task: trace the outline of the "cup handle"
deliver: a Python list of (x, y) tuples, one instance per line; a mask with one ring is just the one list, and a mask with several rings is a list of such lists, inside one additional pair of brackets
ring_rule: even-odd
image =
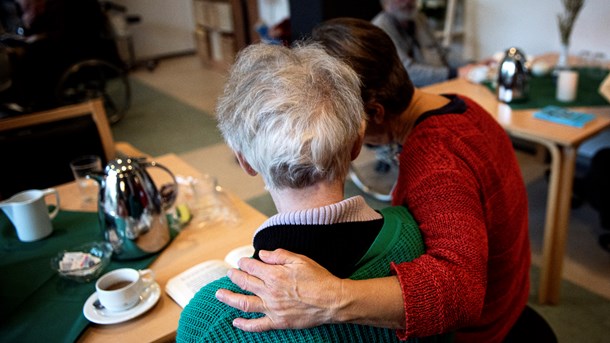
[(144, 269), (138, 271), (142, 280), (143, 288), (143, 290), (147, 288), (152, 285), (155, 281), (155, 272), (150, 269)]
[(42, 191), (43, 192), (43, 196), (48, 196), (46, 195), (53, 194), (55, 197), (55, 206), (54, 210), (49, 213), (49, 215), (50, 219), (54, 219), (58, 213), (60, 208), (60, 202), (59, 195), (58, 191), (54, 188), (49, 188)]

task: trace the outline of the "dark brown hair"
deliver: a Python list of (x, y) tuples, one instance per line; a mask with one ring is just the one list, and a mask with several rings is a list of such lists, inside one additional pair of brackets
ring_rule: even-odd
[(336, 18), (318, 24), (312, 31), (312, 39), (321, 43), (330, 54), (341, 59), (350, 65), (360, 77), (362, 85), (361, 96), (366, 109), (368, 104), (376, 101), (383, 105), (387, 113), (393, 115), (399, 115), (409, 104), (413, 95), (414, 87), (403, 65), (399, 58), (393, 43), (387, 34), (381, 29), (366, 20), (351, 18)]

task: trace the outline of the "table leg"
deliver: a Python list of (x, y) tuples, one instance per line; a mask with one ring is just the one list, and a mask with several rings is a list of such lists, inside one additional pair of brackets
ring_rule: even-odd
[(559, 149), (555, 144), (548, 142), (541, 142), (549, 151), (551, 157), (549, 186), (547, 196), (546, 216), (545, 220), (543, 236), (542, 261), (539, 284), (539, 301), (542, 305), (548, 302), (549, 294), (550, 281), (553, 277), (550, 267), (554, 256), (553, 251), (558, 205), (559, 199), (558, 195), (561, 175), (561, 164), (562, 157)]
[(574, 172), (576, 164), (576, 147), (561, 147), (561, 162), (558, 169), (551, 172), (559, 174), (557, 180), (557, 184), (550, 187), (556, 187), (556, 199), (554, 213), (555, 218), (553, 227), (547, 226), (545, 230), (543, 260), (543, 269), (541, 274), (539, 298), (540, 303), (545, 304), (557, 305), (559, 301), (563, 263), (570, 219), (570, 205), (572, 198), (572, 186), (574, 182)]
[(559, 303), (561, 279), (566, 240), (569, 223), (570, 208), (576, 157), (576, 147), (558, 147), (554, 145), (547, 145), (552, 158), (547, 207), (547, 215), (545, 223), (543, 250), (543, 255), (539, 291), (539, 303), (544, 304), (550, 304), (555, 305)]

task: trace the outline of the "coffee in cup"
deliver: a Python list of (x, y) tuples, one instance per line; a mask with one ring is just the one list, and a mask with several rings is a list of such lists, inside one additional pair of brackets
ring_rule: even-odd
[(107, 273), (98, 279), (96, 283), (96, 293), (101, 304), (110, 311), (115, 312), (125, 311), (137, 305), (143, 292), (154, 283), (154, 273), (151, 269), (138, 270), (130, 268), (121, 268)]

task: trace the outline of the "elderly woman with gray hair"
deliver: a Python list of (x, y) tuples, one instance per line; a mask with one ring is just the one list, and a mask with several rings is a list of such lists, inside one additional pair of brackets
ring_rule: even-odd
[[(365, 113), (361, 102), (359, 78), (353, 70), (315, 45), (302, 45), (291, 48), (258, 44), (245, 48), (238, 56), (217, 107), (218, 125), (227, 143), (234, 152), (242, 168), (249, 175), (261, 174), (279, 213), (268, 219), (258, 230), (253, 239), (256, 259), (260, 250), (286, 249), (300, 253), (315, 261), (338, 277), (360, 279), (390, 275), (390, 262), (412, 260), (425, 252), (419, 229), (406, 208), (398, 206), (377, 211), (368, 206), (360, 196), (344, 199), (344, 186), (350, 163), (359, 154), (365, 130)], [(177, 334), (177, 342), (196, 341), (262, 342), (323, 341), (345, 342), (374, 340), (380, 342), (399, 340), (394, 330), (351, 324), (333, 324), (298, 330), (275, 330), (256, 333), (239, 330), (231, 324), (235, 318), (259, 318), (263, 314), (243, 312), (215, 300), (216, 290), (225, 289), (238, 293), (246, 293), (225, 277), (203, 287), (182, 311)], [(425, 338), (431, 341), (450, 339), (450, 334)]]

